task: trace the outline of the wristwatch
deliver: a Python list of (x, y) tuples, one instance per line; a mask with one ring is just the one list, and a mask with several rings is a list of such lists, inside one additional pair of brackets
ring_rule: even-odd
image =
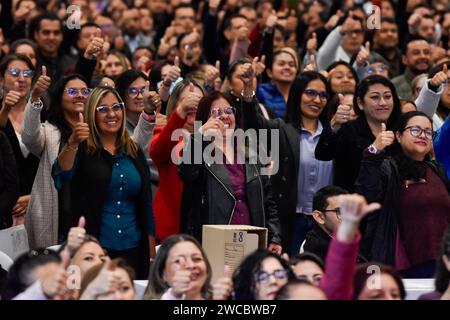
[(246, 96), (245, 94), (244, 96), (244, 89), (241, 93), (242, 98), (245, 100), (249, 100), (253, 99), (253, 98), (255, 95), (255, 91), (253, 91), (252, 90), (251, 95)]
[(43, 107), (43, 102), (39, 99), (36, 101), (31, 101), (31, 105), (34, 109), (41, 110)]
[(368, 151), (372, 154), (377, 154), (378, 152), (378, 150), (373, 144), (368, 147)]

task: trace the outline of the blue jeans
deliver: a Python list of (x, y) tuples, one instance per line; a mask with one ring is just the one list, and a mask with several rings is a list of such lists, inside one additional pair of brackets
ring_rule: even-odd
[(299, 252), (301, 245), (305, 239), (307, 234), (313, 227), (314, 220), (311, 215), (297, 214), (294, 224), (293, 236), (292, 245), (291, 249), (290, 256), (294, 257), (295, 255), (299, 254)]

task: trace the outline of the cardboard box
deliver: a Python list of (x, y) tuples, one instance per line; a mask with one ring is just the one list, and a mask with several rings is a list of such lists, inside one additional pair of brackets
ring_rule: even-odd
[(212, 268), (212, 283), (222, 276), (225, 265), (229, 266), (232, 273), (245, 256), (260, 248), (267, 248), (268, 229), (266, 228), (243, 225), (203, 225), (202, 236), (202, 244)]

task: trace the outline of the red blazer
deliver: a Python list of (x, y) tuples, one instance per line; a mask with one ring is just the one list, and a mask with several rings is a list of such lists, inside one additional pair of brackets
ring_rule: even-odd
[(167, 123), (164, 127), (155, 128), (154, 131), (149, 153), (157, 168), (159, 173), (159, 182), (153, 203), (153, 210), (156, 228), (156, 239), (160, 242), (164, 241), (168, 236), (179, 233), (180, 217), (180, 211), (183, 189), (183, 183), (178, 174), (177, 169), (177, 165), (172, 162), (171, 157), (173, 148), (177, 148), (180, 152), (182, 148), (182, 138), (178, 141), (171, 141), (171, 135), (174, 130), (183, 128), (186, 119), (181, 118), (175, 110), (170, 117)]

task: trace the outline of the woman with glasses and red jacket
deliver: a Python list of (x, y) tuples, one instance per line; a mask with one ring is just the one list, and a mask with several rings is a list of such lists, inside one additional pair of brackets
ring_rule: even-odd
[[(395, 266), (397, 270), (401, 271), (404, 277), (427, 278), (432, 277), (435, 269), (435, 261), (439, 254), (439, 246), (446, 227), (450, 222), (450, 183), (441, 165), (430, 157), (433, 136), (432, 121), (426, 114), (418, 111), (413, 111), (401, 115), (397, 132), (386, 131), (385, 125), (372, 145), (364, 150), (359, 174), (355, 187), (358, 192), (366, 197), (369, 202), (377, 202), (382, 204), (381, 211), (369, 215), (361, 246), (363, 253), (371, 260)], [(386, 156), (384, 150), (393, 143), (395, 138), (399, 144), (392, 151), (392, 156)]]

